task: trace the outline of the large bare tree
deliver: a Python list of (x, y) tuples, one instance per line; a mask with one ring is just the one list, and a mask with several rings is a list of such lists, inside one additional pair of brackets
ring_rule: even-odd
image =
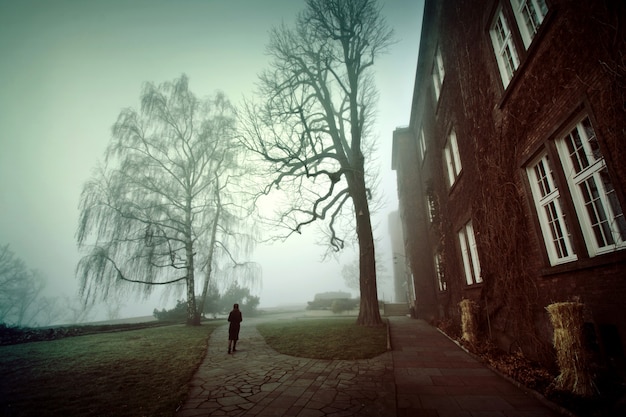
[(382, 325), (378, 307), (374, 243), (370, 212), (371, 191), (367, 182), (366, 161), (369, 135), (377, 96), (373, 83), (373, 67), (375, 60), (392, 42), (392, 32), (386, 24), (374, 0), (306, 0), (307, 7), (298, 17), (294, 29), (282, 25), (271, 32), (268, 52), (272, 60), (270, 68), (261, 74), (259, 88), (262, 104), (247, 103), (244, 141), (246, 146), (262, 157), (274, 174), (264, 193), (279, 189), (291, 195), (291, 207), (282, 213), (280, 221), (294, 232), (301, 233), (302, 227), (317, 220), (325, 220), (331, 248), (342, 250), (346, 239), (337, 227), (343, 214), (351, 212), (355, 222), (359, 249), (359, 274), (361, 302), (357, 323), (363, 325)]
[(188, 324), (199, 324), (200, 318), (195, 295), (198, 271), (205, 271), (215, 239), (212, 226), (218, 221), (219, 206), (214, 199), (216, 189), (222, 187), (216, 180), (237, 162), (237, 151), (233, 143), (234, 120), (231, 105), (222, 93), (206, 99), (199, 99), (189, 90), (187, 77), (183, 75), (178, 79), (158, 85), (147, 83), (142, 90), (140, 111), (129, 108), (122, 111), (113, 127), (112, 140), (106, 152), (105, 164), (84, 187), (80, 202), (80, 215), (77, 237), (78, 246), (87, 252), (77, 265), (77, 274), (81, 282), (80, 291), (85, 300), (105, 299), (117, 292), (136, 291), (147, 296), (157, 286), (183, 282), (186, 287)]

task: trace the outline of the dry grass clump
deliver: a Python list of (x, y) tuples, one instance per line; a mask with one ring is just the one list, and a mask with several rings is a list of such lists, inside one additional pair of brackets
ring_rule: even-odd
[(590, 356), (586, 350), (583, 337), (583, 304), (576, 302), (563, 302), (552, 304), (546, 307), (550, 315), (550, 319), (554, 328), (554, 338), (553, 342), (557, 353), (557, 359), (560, 371), (559, 375), (555, 380), (555, 388), (584, 397), (592, 396), (595, 391), (591, 369)]
[(473, 300), (464, 299), (459, 304), (461, 310), (462, 332), (462, 340), (473, 346), (477, 344), (478, 339), (477, 337), (478, 327), (477, 318), (478, 306)]

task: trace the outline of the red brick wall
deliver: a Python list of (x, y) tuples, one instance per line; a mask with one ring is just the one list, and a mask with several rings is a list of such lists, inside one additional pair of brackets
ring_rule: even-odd
[[(428, 140), (427, 160), (422, 166), (417, 160), (415, 148), (406, 153), (398, 178), (402, 213), (413, 265), (431, 266), (415, 280), (434, 283), (433, 254), (438, 246), (444, 249), (448, 290), (437, 295), (440, 313), (459, 323), (458, 302), (465, 298), (476, 299), (481, 306), (481, 318), (485, 335), (489, 331), (506, 348), (513, 344), (522, 346), (527, 353), (542, 357), (549, 351), (551, 332), (545, 307), (550, 303), (578, 298), (587, 305), (587, 320), (598, 328), (607, 325), (616, 327), (626, 348), (626, 326), (622, 313), (626, 302), (626, 250), (591, 258), (584, 258), (561, 267), (550, 267), (526, 179), (524, 165), (582, 110), (590, 115), (622, 207), (626, 209), (626, 57), (626, 15), (623, 4), (608, 7), (612, 2), (551, 1), (548, 15), (509, 87), (503, 89), (488, 33), (489, 22), (496, 4), (477, 0), (458, 1), (439, 5), (427, 1), (426, 20), (420, 56), (424, 71), (418, 73), (412, 119), (413, 147), (422, 126)], [(465, 283), (456, 231), (470, 219), (474, 224), (484, 283), (470, 288)], [(452, 190), (446, 185), (441, 152), (451, 126), (456, 130), (463, 170)], [(446, 72), (439, 103), (435, 102), (428, 71), (436, 44), (441, 48)], [(433, 227), (425, 223), (424, 184), (432, 184), (440, 206), (441, 222)]]

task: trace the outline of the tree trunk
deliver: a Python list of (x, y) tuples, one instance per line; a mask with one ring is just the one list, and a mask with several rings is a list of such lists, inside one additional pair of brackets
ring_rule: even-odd
[(195, 291), (194, 257), (191, 222), (191, 198), (187, 198), (186, 217), (186, 257), (187, 277), (186, 281), (187, 285), (187, 317), (186, 321), (187, 325), (193, 325), (195, 326), (200, 325), (200, 316), (198, 313), (196, 304)]
[(209, 284), (212, 272), (212, 262), (214, 251), (216, 239), (218, 222), (221, 210), (221, 205), (218, 204), (216, 213), (212, 228), (209, 250), (207, 262), (207, 270), (202, 293), (198, 310), (200, 315), (204, 314), (204, 308), (207, 295), (208, 291)]
[(192, 249), (191, 244), (187, 244), (187, 280), (186, 278), (187, 285), (187, 318), (186, 323), (189, 325), (200, 325), (200, 316), (197, 311), (195, 295), (194, 263), (194, 258)]
[(375, 260), (375, 248), (365, 182), (362, 169), (355, 171), (351, 186), (353, 202), (355, 210), (359, 248), (359, 270), (360, 292), (360, 309), (357, 324), (365, 326), (379, 326), (383, 324), (380, 314), (378, 302)]

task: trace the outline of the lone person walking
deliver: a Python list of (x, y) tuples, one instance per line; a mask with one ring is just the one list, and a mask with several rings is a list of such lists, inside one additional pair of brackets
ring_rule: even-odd
[(239, 308), (239, 304), (233, 304), (233, 310), (229, 314), (228, 319), (229, 323), (229, 332), (228, 353), (231, 354), (231, 345), (232, 347), (232, 352), (236, 352), (236, 342), (237, 344), (240, 328), (240, 324), (242, 321), (242, 314)]

